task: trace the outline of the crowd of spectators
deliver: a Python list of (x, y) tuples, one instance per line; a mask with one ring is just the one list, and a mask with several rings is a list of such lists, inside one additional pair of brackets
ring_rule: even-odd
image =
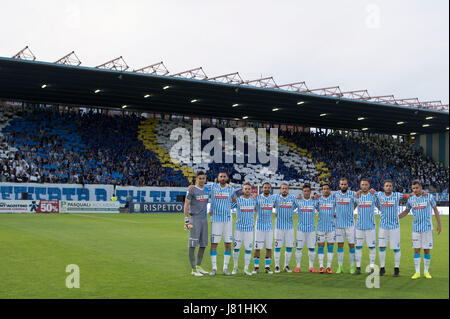
[(396, 190), (400, 192), (410, 192), (412, 180), (418, 178), (424, 186), (439, 192), (448, 192), (449, 170), (426, 155), (420, 148), (416, 148), (408, 142), (392, 138), (383, 139), (376, 136), (358, 135), (344, 135), (340, 133), (326, 134), (322, 132), (309, 133), (301, 132), (281, 132), (284, 137), (312, 153), (313, 157), (327, 164), (332, 176), (330, 181), (332, 189), (338, 189), (339, 179), (345, 176), (349, 181), (349, 186), (353, 189), (358, 189), (358, 184), (361, 178), (368, 178), (375, 189), (382, 190), (384, 180), (392, 179), (395, 185)]
[[(71, 112), (61, 113), (51, 109), (36, 108), (18, 113), (0, 133), (0, 182), (74, 183), (85, 184), (110, 184), (134, 186), (185, 186), (189, 183), (180, 172), (167, 167), (163, 167), (154, 153), (146, 149), (138, 137), (138, 127), (141, 119), (135, 115), (123, 115), (109, 116), (103, 113), (85, 112)], [(369, 136), (297, 132), (280, 132), (279, 134), (310, 152), (315, 159), (326, 163), (331, 173), (331, 187), (337, 190), (340, 177), (347, 176), (351, 188), (356, 189), (361, 178), (369, 178), (374, 188), (381, 190), (385, 179), (392, 179), (398, 192), (411, 192), (411, 181), (416, 178), (420, 179), (425, 186), (437, 192), (448, 192), (449, 170), (425, 155), (423, 151), (397, 139), (381, 139), (375, 136)], [(226, 168), (232, 177), (235, 172), (232, 165), (217, 165), (213, 167), (217, 170)], [(7, 148), (16, 150), (5, 154)], [(210, 181), (214, 176), (210, 173)]]
[(15, 182), (106, 184), (137, 186), (186, 186), (187, 182), (180, 172), (162, 166), (153, 152), (146, 150), (142, 142), (137, 139), (137, 132), (140, 119), (136, 115), (110, 116), (100, 113), (61, 113), (50, 110), (37, 109), (23, 114), (19, 117), (12, 120), (9, 126), (5, 127), (3, 131), (5, 143), (15, 146), (18, 150), (16, 154), (10, 153), (10, 157), (1, 159), (1, 171), (2, 181)]

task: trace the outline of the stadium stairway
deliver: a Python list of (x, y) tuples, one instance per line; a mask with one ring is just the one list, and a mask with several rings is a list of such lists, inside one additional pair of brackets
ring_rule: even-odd
[[(170, 139), (172, 132), (177, 129), (181, 132), (185, 129), (191, 137), (192, 123), (178, 122), (163, 120), (157, 122), (153, 119), (151, 123), (157, 123), (154, 129), (154, 135), (152, 135), (152, 146), (155, 152), (159, 152), (163, 161), (169, 165), (171, 155), (176, 164), (188, 169), (194, 173), (201, 170), (207, 173), (208, 180), (214, 180), (218, 172), (224, 170), (228, 172), (231, 178), (231, 184), (240, 184), (244, 182), (249, 182), (254, 185), (260, 185), (265, 182), (270, 182), (273, 186), (278, 187), (284, 182), (288, 182), (292, 186), (300, 187), (305, 183), (311, 183), (313, 190), (319, 190), (320, 184), (315, 180), (325, 181), (329, 174), (328, 170), (323, 163), (315, 163), (308, 152), (300, 149), (293, 143), (289, 143), (280, 137), (279, 140), (279, 149), (278, 168), (276, 172), (270, 172), (268, 169), (269, 163), (263, 164), (258, 161), (250, 163), (249, 161), (248, 154), (240, 154), (237, 149), (233, 159), (233, 163), (212, 163), (207, 160), (201, 163), (193, 163), (191, 154), (182, 154), (170, 153), (170, 151), (177, 141)], [(248, 149), (249, 144), (256, 145), (256, 133), (255, 136), (249, 138), (244, 144), (244, 151)], [(236, 163), (236, 155), (243, 155), (244, 163)], [(223, 127), (218, 127), (223, 137), (225, 132)], [(224, 145), (222, 145), (222, 159), (225, 159)], [(202, 148), (209, 143), (209, 141), (202, 141)], [(185, 145), (185, 147), (190, 149), (191, 145)], [(153, 126), (148, 130), (152, 132)], [(269, 150), (268, 140), (266, 146)], [(157, 143), (159, 148), (153, 143)]]
[(138, 139), (141, 140), (146, 149), (150, 150), (155, 153), (160, 162), (162, 167), (171, 168), (176, 171), (180, 171), (183, 175), (189, 182), (193, 182), (195, 176), (195, 172), (192, 168), (185, 165), (181, 165), (180, 162), (184, 159), (180, 158), (171, 158), (168, 150), (160, 146), (158, 142), (157, 136), (161, 136), (154, 130), (159, 122), (155, 119), (149, 119), (141, 121), (139, 128)]
[(12, 146), (7, 143), (6, 138), (3, 133), (3, 131), (9, 124), (13, 119), (17, 117), (14, 112), (7, 110), (2, 107), (0, 109), (0, 159), (14, 157), (18, 150), (17, 148)]
[(328, 183), (330, 182), (331, 174), (328, 168), (324, 162), (321, 162), (311, 156), (313, 155), (305, 149), (301, 148), (294, 143), (287, 140), (281, 136), (279, 138), (279, 143), (288, 147), (298, 154), (300, 158), (305, 158), (309, 159), (310, 166), (307, 167), (312, 168), (311, 161), (314, 165), (314, 167), (318, 173), (320, 184)]

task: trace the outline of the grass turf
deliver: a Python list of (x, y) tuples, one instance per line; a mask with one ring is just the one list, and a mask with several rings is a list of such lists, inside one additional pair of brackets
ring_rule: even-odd
[[(183, 230), (183, 217), (179, 214), (6, 214), (0, 215), (0, 298), (169, 298), (192, 299), (223, 298), (430, 298), (449, 298), (449, 255), (448, 216), (441, 216), (443, 232), (438, 236), (434, 231), (434, 248), (431, 253), (430, 271), (434, 279), (428, 280), (423, 277), (417, 280), (409, 279), (414, 272), (411, 243), (411, 229), (412, 217), (408, 216), (401, 220), (401, 241), (402, 253), (400, 278), (393, 277), (393, 252), (387, 248), (386, 259), (386, 275), (380, 278), (380, 288), (367, 289), (365, 285), (367, 274), (357, 276), (349, 274), (348, 248), (345, 244), (344, 274), (314, 274), (306, 272), (308, 265), (307, 250), (305, 246), (302, 261), (302, 273), (259, 274), (251, 276), (243, 275), (244, 252), (242, 248), (239, 260), (240, 274), (233, 276), (224, 276), (221, 271), (223, 263), (223, 242), (218, 247), (218, 274), (214, 277), (206, 276), (199, 278), (190, 275), (190, 267), (187, 255), (187, 244), (188, 232)], [(80, 288), (68, 289), (65, 284), (68, 275), (65, 271), (68, 264), (77, 264), (80, 268)], [(207, 248), (202, 266), (210, 271), (210, 257)], [(364, 247), (362, 265), (363, 272), (368, 262), (368, 249)], [(336, 244), (332, 270), (336, 271), (337, 263)], [(295, 256), (293, 251), (290, 267), (295, 269)], [(284, 265), (284, 251), (283, 247), (280, 264)], [(234, 262), (230, 259), (230, 272)]]

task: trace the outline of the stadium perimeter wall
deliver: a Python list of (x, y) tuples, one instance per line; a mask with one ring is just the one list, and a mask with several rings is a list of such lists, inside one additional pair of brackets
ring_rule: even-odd
[[(60, 201), (61, 203), (106, 202), (111, 202), (110, 198), (115, 194), (121, 207), (125, 206), (128, 197), (134, 203), (173, 203), (177, 202), (177, 197), (186, 194), (186, 187), (148, 187), (118, 186), (114, 189), (114, 185), (91, 185), (69, 184), (48, 184), (26, 183), (0, 183), (0, 202), (13, 201), (22, 202), (22, 194), (27, 192), (29, 201)], [(450, 196), (448, 194), (435, 194), (437, 201), (444, 202), (448, 202)], [(301, 193), (301, 189), (291, 189), (290, 193), (296, 196)], [(444, 214), (448, 214), (448, 207), (443, 207)], [(273, 193), (279, 193), (279, 188), (275, 188)]]

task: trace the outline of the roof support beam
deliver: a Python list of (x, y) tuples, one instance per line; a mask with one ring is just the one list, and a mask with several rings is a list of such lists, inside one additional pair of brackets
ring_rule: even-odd
[(194, 79), (207, 80), (208, 78), (204, 71), (203, 71), (202, 67), (198, 67), (198, 68), (191, 69), (186, 71), (180, 72), (176, 74), (171, 75), (171, 76), (176, 77), (180, 77), (190, 79)]
[(342, 97), (342, 93), (338, 85), (337, 86), (331, 87), (321, 88), (309, 90), (310, 94), (311, 93), (319, 92), (315, 94), (330, 96)]
[(368, 100), (376, 102), (388, 104), (397, 105), (395, 97), (392, 95), (385, 95), (383, 96), (378, 96), (372, 97)]
[(165, 75), (169, 74), (169, 72), (162, 61), (161, 62), (150, 65), (146, 67), (135, 70), (132, 72), (151, 74), (155, 74), (164, 76)]
[(302, 82), (298, 82), (286, 84), (278, 86), (279, 89), (288, 90), (288, 91), (297, 92), (308, 92), (309, 90), (305, 82), (304, 81)]
[(232, 73), (214, 77), (207, 80), (212, 81), (213, 81), (225, 83), (230, 84), (241, 84), (244, 82), (238, 72), (234, 72), (236, 73)]
[(71, 52), (55, 62), (57, 64), (62, 64), (66, 65), (77, 66), (81, 65), (81, 62), (76, 55), (74, 51)]
[(21, 50), (12, 57), (12, 58), (25, 60), (29, 60), (33, 61), (37, 59), (36, 58), (35, 56), (29, 48), (27, 45), (25, 48)]
[(257, 80), (246, 81), (241, 84), (258, 87), (265, 88), (278, 88), (278, 86), (274, 80), (273, 77), (264, 77), (266, 78), (255, 79)]
[(113, 70), (122, 71), (126, 71), (129, 67), (126, 63), (122, 56), (121, 56), (117, 58), (109, 61), (96, 67), (96, 68)]
[(371, 98), (367, 90), (356, 90), (354, 91), (342, 92), (342, 97), (353, 99), (368, 100)]

